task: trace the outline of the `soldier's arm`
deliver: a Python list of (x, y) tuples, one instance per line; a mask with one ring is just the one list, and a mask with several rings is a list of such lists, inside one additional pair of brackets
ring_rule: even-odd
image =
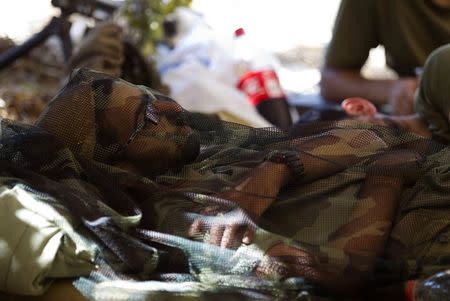
[(254, 215), (259, 216), (265, 211), (276, 198), (281, 188), (286, 185), (290, 178), (290, 169), (284, 164), (265, 161), (252, 170), (248, 177), (232, 190), (224, 192), (220, 196), (235, 202), (243, 209)]
[[(218, 197), (226, 199), (235, 202), (239, 209), (243, 209), (246, 213), (235, 216), (229, 220), (219, 220), (224, 213), (217, 210), (213, 206), (206, 208), (203, 213), (210, 216), (212, 210), (212, 214), (218, 217), (216, 222), (212, 222), (209, 226), (205, 218), (196, 219), (191, 225), (188, 231), (189, 235), (194, 238), (199, 234), (209, 229), (209, 236), (205, 242), (226, 248), (230, 248), (238, 241), (247, 244), (252, 243), (255, 223), (252, 217), (257, 219), (270, 205), (276, 198), (281, 187), (285, 185), (289, 179), (290, 172), (287, 166), (283, 164), (266, 161), (257, 166), (248, 176), (248, 177), (233, 189), (219, 194)], [(246, 228), (244, 232), (238, 231), (243, 228)]]
[(375, 161), (369, 169), (365, 180), (360, 189), (357, 201), (347, 222), (331, 235), (327, 245), (330, 249), (341, 250), (346, 257), (344, 261), (348, 265), (341, 268), (345, 275), (343, 282), (338, 284), (343, 287), (361, 287), (368, 279), (373, 271), (375, 262), (382, 254), (391, 230), (393, 221), (398, 207), (398, 200), (405, 183), (414, 179), (414, 175), (419, 173), (419, 158), (414, 152), (404, 151), (394, 151), (385, 154)]

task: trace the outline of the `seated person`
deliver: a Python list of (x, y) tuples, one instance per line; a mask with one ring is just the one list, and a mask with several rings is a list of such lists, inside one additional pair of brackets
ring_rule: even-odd
[[(53, 232), (39, 232), (44, 239), (19, 240), (17, 251), (30, 243), (35, 257), (19, 257), (23, 261), (3, 270), (3, 278), (11, 279), (1, 289), (16, 293), (34, 294), (43, 290), (52, 278), (91, 274), (74, 284), (89, 298), (128, 297), (140, 298), (165, 291), (180, 292), (179, 282), (183, 283), (186, 294), (208, 290), (197, 283), (205, 284), (212, 292), (227, 288), (242, 291), (254, 290), (273, 296), (314, 287), (314, 294), (360, 295), (381, 285), (377, 280), (391, 284), (448, 268), (446, 259), (450, 245), (444, 238), (448, 223), (446, 173), (450, 152), (446, 146), (404, 130), (353, 120), (304, 127), (301, 135), (274, 129), (254, 129), (187, 112), (174, 102), (165, 97), (102, 74), (80, 70), (43, 113), (36, 127), (25, 127), (3, 119), (1, 164), (2, 168), (3, 205), (14, 200), (22, 205), (10, 222), (29, 222), (24, 214), (27, 210), (39, 214), (38, 208), (55, 208), (42, 215), (45, 220), (56, 220)], [(431, 68), (449, 52), (444, 49), (431, 57), (424, 74), (424, 84), (440, 67)], [(25, 279), (17, 276), (28, 266), (38, 267), (42, 256), (48, 259), (46, 269)], [(75, 258), (85, 269), (76, 271), (72, 266)], [(57, 241), (50, 257), (47, 241)], [(302, 277), (306, 282), (283, 281), (290, 277)], [(417, 231), (417, 225), (429, 227), (423, 232)], [(10, 250), (7, 254), (10, 262), (16, 254)], [(138, 288), (135, 281), (144, 281), (145, 287)], [(430, 97), (430, 107), (436, 105)]]
[[(413, 104), (414, 94), (418, 84), (418, 77), (415, 70), (422, 69), (424, 63), (429, 54), (435, 49), (450, 42), (450, 0), (402, 0), (398, 1), (380, 0), (361, 1), (357, 0), (343, 0), (337, 16), (331, 42), (328, 47), (322, 72), (321, 93), (324, 98), (333, 101), (341, 101), (347, 98), (356, 96), (368, 99), (377, 105), (391, 104), (393, 114), (413, 114)], [(362, 76), (360, 70), (368, 57), (370, 49), (382, 44), (386, 52), (386, 63), (398, 74), (399, 78), (395, 80), (383, 79), (368, 79)]]

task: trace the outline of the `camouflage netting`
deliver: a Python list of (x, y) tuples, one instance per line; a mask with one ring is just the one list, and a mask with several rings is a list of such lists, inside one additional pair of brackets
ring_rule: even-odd
[(35, 126), (26, 126), (2, 119), (0, 163), (2, 167), (1, 185), (24, 187), (40, 201), (51, 206), (67, 208), (75, 225), (81, 225), (78, 232), (98, 250), (92, 274), (76, 279), (75, 286), (90, 300), (165, 300), (171, 297), (186, 300), (217, 300), (218, 296), (232, 300), (308, 300), (309, 295), (335, 297), (350, 295), (366, 299), (370, 296), (382, 301), (381, 292), (401, 292), (405, 281), (447, 269), (449, 265), (450, 236), (449, 177), (450, 150), (445, 146), (399, 129), (346, 120), (300, 125), (288, 133), (272, 128), (257, 129), (221, 121), (213, 117), (185, 111), (176, 102), (143, 86), (136, 86), (100, 73), (80, 69), (43, 112)]

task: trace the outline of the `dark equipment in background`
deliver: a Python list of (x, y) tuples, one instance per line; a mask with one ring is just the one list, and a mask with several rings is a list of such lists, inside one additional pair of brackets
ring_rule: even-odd
[[(73, 53), (73, 47), (70, 35), (71, 23), (68, 18), (75, 13), (93, 19), (97, 22), (105, 21), (111, 19), (125, 3), (125, 1), (97, 0), (51, 0), (52, 5), (60, 9), (60, 15), (54, 16), (44, 28), (20, 45), (8, 49), (4, 52), (0, 54), (0, 71), (11, 65), (14, 61), (26, 55), (33, 49), (44, 43), (50, 36), (57, 36), (60, 42), (65, 62), (68, 63)], [(163, 93), (167, 93), (163, 86), (153, 63), (145, 59), (140, 51), (133, 42), (125, 38), (123, 41), (124, 47), (124, 60), (121, 77), (135, 84), (145, 85), (152, 88), (162, 90)]]
[(49, 23), (40, 31), (31, 37), (22, 44), (9, 49), (3, 53), (0, 53), (0, 70), (1, 70), (13, 63), (17, 59), (27, 54), (34, 48), (42, 44), (50, 37), (54, 35), (58, 37), (60, 41), (65, 61), (68, 61), (72, 53), (72, 43), (70, 35), (71, 22), (68, 20), (71, 15), (76, 13), (99, 20), (105, 20), (110, 16), (120, 7), (121, 3), (105, 0), (80, 0), (76, 1), (66, 0), (51, 0), (52, 5), (59, 8), (60, 12), (59, 16), (52, 17)]

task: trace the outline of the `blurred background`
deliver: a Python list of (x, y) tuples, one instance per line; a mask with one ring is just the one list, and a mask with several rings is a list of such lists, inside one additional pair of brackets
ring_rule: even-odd
[[(220, 35), (231, 35), (235, 28), (243, 27), (256, 38), (255, 40), (262, 46), (274, 51), (284, 51), (289, 50), (299, 45), (311, 47), (322, 47), (331, 38), (331, 29), (340, 0), (314, 0), (306, 1), (282, 0), (192, 0), (192, 8), (202, 14), (210, 26)], [(48, 17), (56, 13), (57, 9), (51, 6), (50, 0), (3, 0), (0, 4), (0, 35), (7, 35), (16, 41), (20, 41), (28, 37), (30, 33), (37, 30), (48, 21)]]
[[(317, 94), (320, 77), (319, 69), (327, 44), (331, 37), (333, 24), (339, 6), (340, 0), (186, 0), (191, 3), (191, 8), (205, 20), (218, 39), (226, 43), (232, 39), (234, 30), (242, 26), (257, 46), (273, 54), (282, 65), (278, 73), (283, 88), (299, 95)], [(47, 100), (53, 95), (63, 75), (59, 63), (63, 61), (56, 41), (50, 41), (44, 48), (31, 54), (31, 58), (40, 58), (40, 63), (34, 62), (24, 66), (15, 73), (0, 71), (0, 110), (0, 115), (25, 120), (32, 120)], [(59, 10), (52, 6), (50, 0), (1, 0), (0, 5), (0, 50), (7, 48), (9, 43), (20, 43), (42, 28), (49, 21), (50, 17), (58, 14)], [(395, 76), (385, 67), (384, 51), (379, 48), (373, 50), (363, 71), (367, 77)], [(76, 21), (70, 30), (75, 43), (81, 38), (82, 27)], [(294, 104), (303, 102), (301, 97), (290, 99)], [(160, 0), (161, 6), (167, 9), (168, 0)], [(42, 91), (42, 78), (49, 88)], [(151, 29), (162, 29), (154, 27), (161, 24), (150, 24)], [(46, 68), (45, 74), (39, 75), (39, 70)], [(37, 74), (31, 75), (31, 70)], [(168, 13), (162, 10), (162, 14)]]

